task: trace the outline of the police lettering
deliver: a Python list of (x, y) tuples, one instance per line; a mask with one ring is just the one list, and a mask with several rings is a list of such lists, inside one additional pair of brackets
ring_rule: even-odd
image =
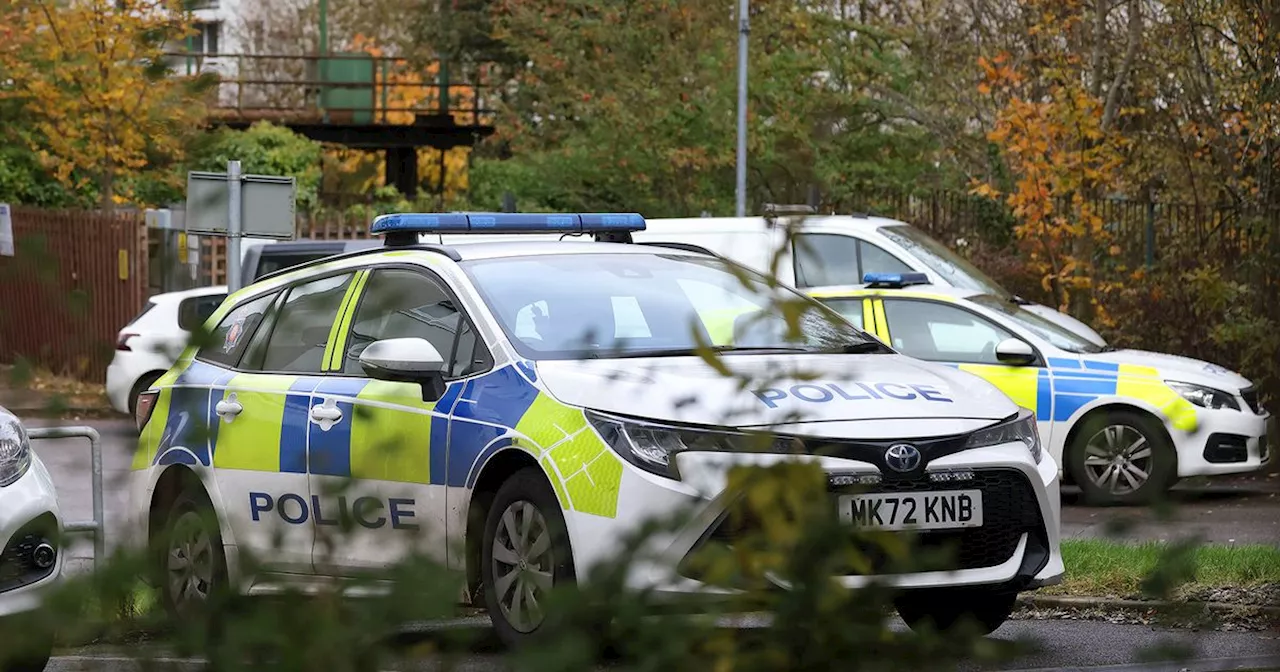
[(285, 493), (275, 497), (268, 493), (249, 492), (249, 509), (253, 522), (261, 522), (263, 515), (273, 511), (284, 522), (294, 525), (300, 525), (312, 520), (317, 526), (348, 526), (353, 522), (367, 529), (382, 529), (389, 521), (393, 530), (418, 530), (418, 523), (404, 521), (415, 517), (414, 510), (415, 500), (394, 498), (384, 501), (376, 497), (365, 496), (357, 497), (349, 503), (345, 496), (338, 496), (335, 502), (322, 503), (319, 496), (312, 495), (309, 502), (303, 496), (293, 493)]
[(769, 388), (753, 391), (754, 395), (764, 404), (770, 408), (777, 408), (779, 402), (789, 398), (808, 403), (819, 403), (884, 399), (911, 400), (950, 403), (954, 401), (930, 385), (904, 384), (887, 382), (871, 383), (858, 382), (851, 385), (830, 383), (810, 383), (794, 385), (787, 389)]

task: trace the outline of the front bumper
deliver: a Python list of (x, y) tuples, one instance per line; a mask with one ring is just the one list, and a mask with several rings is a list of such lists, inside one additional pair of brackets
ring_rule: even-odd
[[(933, 571), (891, 574), (871, 556), (873, 573), (859, 573), (851, 567), (838, 577), (838, 582), (851, 589), (875, 583), (903, 588), (981, 586), (1016, 592), (1060, 582), (1064, 571), (1060, 548), (1060, 513), (1058, 465), (1047, 453), (1039, 466), (1031, 462), (1024, 446), (1019, 443), (965, 451), (932, 460), (926, 471), (972, 470), (976, 478), (969, 483), (920, 481), (907, 484), (867, 486), (864, 492), (941, 491), (978, 488), (983, 491), (984, 521), (982, 527), (922, 533), (918, 543), (925, 546), (947, 541), (958, 545), (955, 565)], [(613, 562), (625, 549), (625, 540), (651, 518), (683, 513), (688, 516), (678, 528), (649, 538), (639, 553), (629, 553), (628, 587), (680, 601), (691, 596), (716, 597), (737, 591), (702, 581), (687, 560), (707, 544), (718, 543), (732, 547), (735, 531), (728, 515), (738, 496), (727, 488), (727, 473), (734, 466), (748, 464), (767, 465), (790, 461), (816, 462), (829, 474), (880, 474), (874, 464), (842, 458), (770, 454), (734, 455), (688, 452), (678, 456), (679, 482), (657, 477), (626, 465), (622, 481), (617, 518), (612, 519), (567, 512), (578, 577), (588, 576), (596, 564)], [(833, 507), (839, 491), (830, 489)], [(785, 589), (786, 583), (778, 579), (775, 586)]]
[[(59, 581), (62, 574), (64, 559), (62, 524), (53, 481), (43, 465), (38, 459), (33, 462), (30, 470), (18, 481), (0, 489), (0, 618), (39, 609), (45, 592)], [(55, 550), (55, 559), (52, 566), (42, 569), (33, 562), (33, 551), (42, 542), (48, 542)]]
[(1179, 478), (1245, 473), (1259, 470), (1270, 464), (1277, 446), (1278, 437), (1275, 417), (1270, 414), (1256, 414), (1249, 410), (1239, 411), (1228, 409), (1211, 410), (1197, 409), (1197, 426), (1194, 432), (1172, 431), (1178, 458), (1178, 474)]

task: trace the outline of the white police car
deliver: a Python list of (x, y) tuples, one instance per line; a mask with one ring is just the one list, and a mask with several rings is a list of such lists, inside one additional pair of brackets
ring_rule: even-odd
[[(308, 589), (382, 568), (418, 550), (464, 572), (505, 641), (517, 643), (538, 629), (544, 592), (616, 557), (624, 539), (646, 521), (691, 506), (699, 511), (686, 528), (652, 541), (666, 566), (634, 569), (628, 584), (671, 598), (714, 591), (695, 577), (682, 574), (682, 561), (708, 539), (732, 534), (724, 514), (735, 498), (725, 483), (730, 465), (813, 459), (829, 473), (832, 506), (861, 525), (886, 529), (921, 528), (923, 538), (959, 545), (954, 570), (886, 577), (906, 591), (898, 610), (912, 624), (931, 616), (942, 623), (970, 613), (993, 629), (1008, 617), (1017, 593), (1060, 580), (1058, 466), (1041, 450), (1033, 416), (977, 376), (901, 356), (809, 298), (707, 255), (624, 243), (645, 222), (639, 215), (409, 214), (379, 217), (372, 230), (387, 237), (387, 247), (341, 255), (268, 276), (230, 296), (209, 320), (213, 340), (189, 351), (139, 401), (140, 439), (132, 470), (137, 531), (160, 552), (166, 602), (179, 613), (225, 581), (251, 594), (270, 594), (290, 585)], [(418, 243), (420, 233), (589, 232), (598, 242), (481, 242), (444, 246)], [(804, 448), (792, 455), (736, 452), (745, 428), (771, 429)], [(779, 297), (810, 306), (800, 342), (785, 339), (767, 308)], [(722, 349), (726, 366), (757, 378), (754, 387), (721, 375), (696, 355), (695, 332)], [(238, 558), (243, 551), (261, 561), (252, 577)], [(861, 586), (871, 578), (850, 574), (842, 583)], [(848, 486), (861, 483), (871, 491), (853, 497)], [(355, 532), (332, 539), (345, 521)]]
[(867, 274), (864, 286), (813, 288), (808, 292), (903, 353), (924, 360), (945, 363), (989, 380), (1025, 408), (1034, 409), (1044, 443), (1089, 502), (1130, 504), (1144, 502), (1164, 493), (1181, 478), (1259, 471), (1271, 461), (1269, 437), (1275, 433), (1273, 416), (1259, 404), (1257, 388), (1248, 379), (1214, 364), (1191, 358), (1136, 350), (1101, 347), (1005, 298), (976, 291), (930, 285), (923, 274)]
[(34, 672), (45, 668), (52, 649), (52, 638), (37, 637), (22, 621), (42, 605), (42, 593), (59, 580), (62, 568), (61, 544), (62, 522), (54, 485), (49, 473), (37, 455), (32, 451), (27, 433), (21, 422), (7, 410), (0, 406), (0, 670), (19, 672)]

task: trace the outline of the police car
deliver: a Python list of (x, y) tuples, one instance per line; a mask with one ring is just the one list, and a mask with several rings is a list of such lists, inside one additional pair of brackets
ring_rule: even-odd
[(43, 593), (58, 581), (62, 573), (61, 535), (63, 526), (53, 481), (44, 464), (32, 450), (27, 432), (17, 417), (0, 406), (0, 670), (19, 672), (35, 672), (45, 668), (52, 649), (52, 639), (47, 637), (34, 638), (22, 621), (41, 606)]
[[(538, 632), (547, 591), (616, 558), (626, 538), (652, 518), (696, 507), (688, 526), (650, 541), (663, 566), (634, 568), (627, 585), (671, 598), (714, 594), (719, 590), (684, 571), (682, 561), (711, 540), (733, 535), (726, 514), (736, 497), (726, 484), (731, 465), (812, 459), (829, 473), (832, 506), (850, 523), (888, 530), (917, 529), (925, 539), (959, 545), (952, 569), (881, 578), (904, 588), (898, 610), (912, 624), (928, 618), (941, 625), (970, 614), (994, 630), (1011, 612), (1017, 593), (1060, 580), (1058, 466), (1041, 449), (1033, 416), (987, 382), (964, 372), (903, 357), (803, 294), (709, 255), (626, 243), (645, 223), (640, 215), (402, 214), (376, 218), (371, 232), (386, 236), (385, 247), (331, 257), (268, 276), (230, 296), (209, 319), (210, 341), (188, 349), (138, 402), (139, 445), (131, 469), (136, 532), (158, 549), (164, 600), (179, 615), (222, 585), (260, 595), (296, 586), (308, 590), (422, 553), (463, 572), (504, 640), (515, 645)], [(547, 233), (590, 234), (595, 240), (422, 244), (422, 235)], [(799, 341), (787, 338), (772, 307), (781, 299), (809, 305)], [(790, 441), (791, 454), (750, 453), (743, 443), (752, 429), (767, 429)], [(760, 382), (745, 388), (700, 359), (695, 335), (719, 349), (727, 366)], [(857, 587), (877, 577), (850, 574), (839, 581)], [(240, 562), (241, 552), (256, 558), (253, 574)]]
[(814, 288), (807, 291), (903, 354), (956, 367), (990, 381), (1022, 406), (1034, 410), (1040, 434), (1052, 455), (1091, 503), (1130, 504), (1149, 501), (1167, 491), (1181, 478), (1258, 471), (1270, 462), (1269, 436), (1275, 433), (1273, 416), (1259, 404), (1257, 388), (1250, 380), (1212, 363), (1179, 356), (1127, 349), (1103, 348), (1009, 300), (977, 291), (934, 286), (920, 273), (866, 274), (864, 286)]

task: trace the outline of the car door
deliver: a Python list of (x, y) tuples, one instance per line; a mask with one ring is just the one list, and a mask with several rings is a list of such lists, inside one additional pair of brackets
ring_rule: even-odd
[(998, 361), (995, 352), (996, 346), (1005, 339), (1018, 338), (1015, 334), (986, 317), (959, 305), (926, 298), (890, 298), (876, 298), (873, 311), (877, 318), (883, 317), (882, 339), (904, 354), (923, 360), (949, 364), (983, 378), (995, 385), (1016, 403), (1035, 412), (1043, 441), (1048, 444), (1052, 427), (1052, 389), (1049, 373), (1041, 357), (1034, 365), (1012, 366)]
[[(391, 338), (421, 338), (431, 343), (446, 360), (446, 382), (487, 369), (487, 353), (476, 366), (474, 331), (459, 304), (441, 280), (426, 270), (416, 266), (384, 266), (361, 270), (357, 293), (344, 311), (332, 348), (325, 380), (313, 391), (312, 408), (335, 408), (349, 418), (349, 429), (339, 431), (351, 446), (345, 460), (328, 465), (313, 463), (310, 486), (319, 497), (326, 518), (320, 519), (313, 557), (318, 572), (348, 575), (385, 567), (414, 554), (447, 564), (446, 521), (446, 466), (447, 408), (437, 408), (439, 402), (416, 383), (371, 379), (363, 370), (358, 357), (371, 342)], [(341, 533), (336, 523), (344, 515), (354, 521), (349, 532)], [(312, 442), (325, 441), (326, 431), (321, 427), (312, 431)]]
[(309, 393), (307, 386), (316, 382), (262, 372), (256, 363), (280, 315), (281, 304), (287, 301), (287, 290), (277, 290), (245, 302), (225, 315), (197, 358), (223, 368), (211, 382), (206, 418), (215, 481), (238, 549), (254, 559), (267, 571), (310, 573), (310, 556), (299, 549), (309, 548), (313, 534), (308, 523), (307, 485), (305, 471), (305, 402)]

